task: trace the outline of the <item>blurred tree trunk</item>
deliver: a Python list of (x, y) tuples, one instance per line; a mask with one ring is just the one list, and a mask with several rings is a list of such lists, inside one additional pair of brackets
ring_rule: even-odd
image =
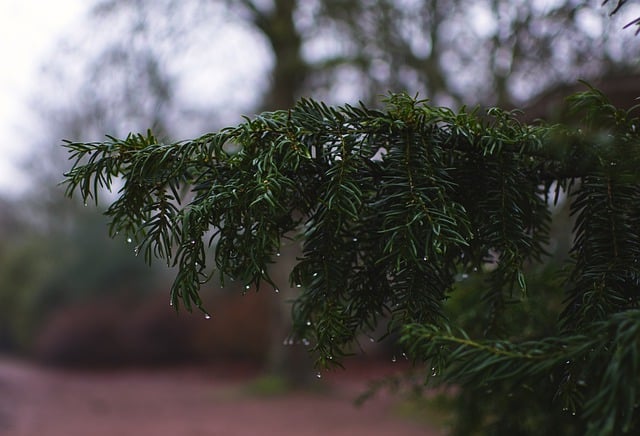
[(275, 0), (273, 10), (269, 13), (257, 13), (254, 21), (256, 26), (263, 32), (272, 47), (275, 59), (275, 63), (272, 73), (272, 81), (263, 104), (265, 110), (287, 109), (293, 106), (300, 94), (309, 72), (309, 67), (302, 56), (302, 38), (295, 27), (294, 16), (297, 0)]
[[(274, 63), (270, 85), (262, 105), (262, 110), (270, 111), (291, 108), (300, 96), (310, 70), (309, 66), (302, 56), (302, 37), (296, 28), (294, 17), (298, 0), (274, 0), (271, 10), (261, 10), (250, 0), (243, 0), (244, 7), (251, 12), (254, 25), (261, 30), (267, 39), (273, 51)], [(311, 359), (304, 345), (289, 343), (288, 336), (291, 331), (291, 305), (300, 290), (290, 286), (288, 273), (296, 262), (296, 258), (302, 255), (301, 248), (296, 241), (282, 243), (280, 254), (271, 268), (270, 275), (280, 287), (279, 294), (271, 300), (271, 342), (267, 359), (267, 371), (273, 374), (285, 378), (291, 385), (300, 386), (308, 383), (312, 380)]]

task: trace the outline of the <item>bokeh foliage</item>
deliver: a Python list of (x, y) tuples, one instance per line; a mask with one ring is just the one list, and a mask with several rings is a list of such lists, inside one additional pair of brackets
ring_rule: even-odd
[(67, 205), (67, 212), (75, 214), (79, 219), (72, 226), (59, 216), (61, 222), (49, 223), (47, 228), (23, 218), (10, 233), (5, 234), (0, 252), (0, 343), (4, 349), (27, 355), (33, 353), (35, 343), (52, 316), (63, 307), (90, 301), (118, 297), (126, 298), (130, 304), (153, 292), (158, 285), (158, 275), (149, 274), (149, 268), (132, 254), (133, 248), (128, 244), (108, 239), (104, 234), (105, 219), (91, 211), (75, 204)]

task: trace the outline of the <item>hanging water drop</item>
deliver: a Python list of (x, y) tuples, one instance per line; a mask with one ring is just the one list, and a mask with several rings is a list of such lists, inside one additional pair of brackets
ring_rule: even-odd
[(318, 272), (314, 272), (312, 276), (315, 277), (319, 276), (318, 275)]
[(394, 355), (391, 360), (394, 364), (397, 360), (396, 356)]
[(281, 291), (277, 288), (274, 288), (275, 293), (279, 293)]
[(352, 240), (354, 241), (352, 242), (357, 242), (358, 240), (357, 236), (356, 238), (355, 236)]
[(309, 319), (306, 323), (307, 326), (311, 326), (312, 324), (310, 320)]
[(277, 257), (280, 257), (281, 255), (280, 251), (279, 253), (278, 251), (276, 254)]
[(248, 284), (246, 286), (245, 284), (245, 289), (249, 290), (251, 286)]
[(317, 372), (316, 375), (317, 378), (322, 378), (322, 376), (320, 372)]
[(127, 239), (127, 243), (132, 243), (132, 238), (128, 237)]
[(296, 284), (296, 288), (300, 288), (303, 286), (300, 284)]
[(211, 319), (211, 315), (207, 313), (208, 314), (205, 314), (204, 318), (207, 320)]
[(375, 338), (371, 336), (369, 336), (369, 341), (373, 343), (376, 342)]

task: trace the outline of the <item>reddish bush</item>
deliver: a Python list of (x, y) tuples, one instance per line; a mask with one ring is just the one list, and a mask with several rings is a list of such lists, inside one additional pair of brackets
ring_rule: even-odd
[(264, 293), (242, 295), (228, 293), (216, 295), (208, 299), (206, 306), (211, 309), (213, 317), (207, 320), (199, 310), (192, 313), (182, 310), (177, 313), (168, 305), (166, 295), (162, 293), (133, 303), (123, 297), (114, 297), (75, 304), (58, 309), (49, 316), (33, 345), (32, 352), (37, 359), (50, 363), (66, 365), (93, 365), (164, 364), (200, 360), (244, 359), (258, 361), (265, 360), (269, 344), (269, 315), (272, 295)]

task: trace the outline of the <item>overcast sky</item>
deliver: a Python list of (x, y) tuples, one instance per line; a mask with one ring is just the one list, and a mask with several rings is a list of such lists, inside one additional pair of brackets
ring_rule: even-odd
[(92, 3), (85, 0), (0, 0), (0, 54), (2, 58), (2, 66), (0, 70), (0, 192), (19, 192), (20, 174), (16, 168), (17, 161), (25, 155), (25, 150), (28, 146), (27, 131), (28, 110), (26, 104), (30, 88), (36, 79), (41, 60), (45, 55), (55, 47), (56, 40), (75, 22), (79, 21), (86, 9)]
[[(20, 170), (19, 161), (32, 157), (28, 154), (33, 152), (33, 134), (38, 130), (33, 120), (33, 108), (27, 105), (34, 100), (34, 93), (47, 89), (37, 85), (43, 62), (52, 56), (61, 40), (74, 36), (73, 29), (82, 29), (83, 19), (94, 1), (86, 0), (0, 0), (0, 50), (3, 60), (0, 77), (0, 194), (20, 195), (21, 187), (27, 186), (26, 177)], [(224, 108), (224, 113), (244, 107), (251, 107), (257, 97), (255, 90), (264, 88), (268, 77), (265, 73), (269, 67), (269, 53), (265, 42), (256, 40), (254, 35), (241, 26), (224, 21), (215, 27), (216, 37), (202, 41), (194, 48), (200, 50), (196, 57), (188, 51), (172, 59), (172, 73), (180, 79), (176, 86), (181, 101), (187, 107), (201, 107)], [(240, 121), (239, 115), (230, 122)], [(252, 48), (249, 57), (247, 47)], [(235, 66), (232, 71), (227, 65)]]

